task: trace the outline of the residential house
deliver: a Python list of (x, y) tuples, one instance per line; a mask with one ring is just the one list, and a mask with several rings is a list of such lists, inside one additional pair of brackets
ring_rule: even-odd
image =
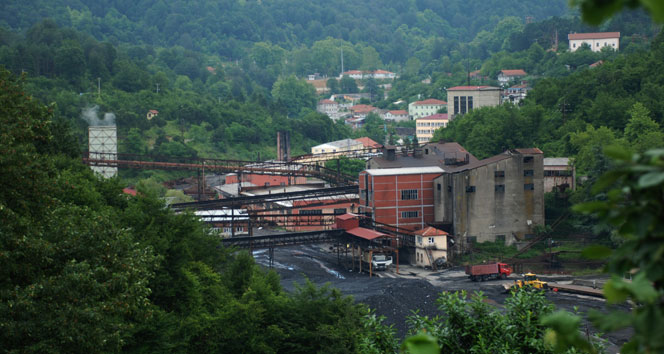
[(309, 81), (317, 80), (321, 80), (326, 78), (318, 73), (313, 73), (315, 74), (309, 74), (307, 77)]
[(379, 152), (382, 148), (384, 146), (379, 143), (368, 137), (363, 137), (359, 138), (354, 139), (363, 144), (363, 149), (366, 150), (373, 152)]
[(415, 266), (435, 268), (437, 263), (445, 264), (448, 259), (447, 251), (448, 247), (447, 243), (448, 233), (442, 230), (429, 226), (428, 226), (423, 229), (412, 232), (415, 236)]
[(593, 68), (603, 65), (604, 61), (603, 60), (599, 60), (599, 61), (593, 63), (588, 66), (591, 68)]
[(411, 119), (415, 119), (436, 114), (439, 110), (447, 105), (447, 102), (440, 100), (431, 98), (424, 100), (420, 101), (416, 101), (409, 104), (408, 108), (408, 112)]
[(576, 185), (575, 182), (576, 177), (575, 172), (575, 167), (570, 164), (570, 158), (560, 157), (558, 158), (544, 158), (543, 160), (544, 192), (563, 192), (566, 190), (575, 190)]
[(317, 111), (323, 114), (325, 114), (332, 118), (334, 116), (338, 115), (339, 111), (339, 105), (337, 102), (327, 99), (323, 99), (318, 102), (317, 107)]
[(370, 105), (360, 104), (351, 107), (350, 110), (353, 114), (354, 119), (355, 118), (365, 118), (368, 114), (377, 110), (379, 109)]
[(147, 120), (151, 120), (151, 119), (159, 114), (160, 113), (156, 110), (149, 110), (147, 113)]
[(573, 52), (579, 49), (584, 43), (589, 45), (592, 51), (597, 52), (601, 51), (602, 48), (607, 47), (611, 48), (617, 51), (619, 50), (620, 36), (620, 32), (600, 32), (598, 33), (572, 33), (568, 34), (569, 46), (570, 51)]
[(396, 74), (395, 73), (379, 69), (372, 72), (371, 75), (374, 79), (392, 79), (396, 78)]
[(532, 89), (527, 83), (523, 83), (519, 85), (514, 85), (503, 91), (502, 98), (502, 103), (510, 102), (517, 105), (521, 103), (526, 97), (528, 92)]
[(396, 122), (403, 121), (407, 121), (409, 118), (408, 112), (405, 110), (392, 110), (384, 113), (383, 118), (384, 120), (389, 121)]
[(476, 108), (488, 106), (496, 106), (500, 105), (501, 91), (500, 87), (486, 86), (458, 86), (447, 89), (448, 106), (447, 110), (451, 120), (457, 115), (466, 113)]
[(343, 72), (340, 77), (341, 79), (343, 76), (347, 76), (354, 79), (362, 79), (364, 74), (364, 72), (359, 70), (348, 70), (350, 71)]
[(511, 82), (518, 80), (526, 76), (527, 74), (524, 70), (520, 69), (515, 69), (517, 70), (502, 70), (498, 73), (497, 79), (502, 87), (503, 86), (507, 85)]
[(419, 143), (425, 143), (430, 141), (434, 133), (437, 129), (446, 127), (449, 121), (448, 114), (444, 113), (440, 113), (416, 119), (416, 133), (417, 139)]

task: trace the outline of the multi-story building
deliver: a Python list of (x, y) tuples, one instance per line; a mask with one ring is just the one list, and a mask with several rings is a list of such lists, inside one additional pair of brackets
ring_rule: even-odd
[[(416, 226), (418, 222), (431, 224), (446, 231), (460, 243), (469, 242), (502, 241), (508, 244), (534, 237), (536, 226), (544, 224), (544, 210), (543, 153), (537, 148), (508, 150), (501, 154), (482, 160), (478, 160), (456, 143), (425, 144), (421, 149), (416, 149), (413, 155), (403, 156), (386, 147), (383, 156), (372, 158), (367, 165), (370, 169), (360, 173), (360, 207), (369, 212), (374, 220), (395, 226), (410, 228)], [(430, 203), (429, 195), (433, 195), (433, 208)], [(403, 192), (415, 188), (417, 192)], [(414, 202), (407, 198), (422, 199)], [(414, 220), (405, 217), (416, 217), (421, 218)], [(433, 221), (430, 214), (433, 210)]]
[(374, 221), (395, 226), (401, 228), (412, 230), (422, 229), (429, 223), (434, 221), (433, 179), (444, 172), (441, 167), (430, 167), (385, 169), (370, 169), (361, 172), (359, 176), (360, 202), (359, 200), (360, 210), (371, 216)]
[(448, 233), (442, 230), (429, 226), (425, 228), (414, 232), (416, 238), (415, 243), (415, 265), (423, 267), (434, 267), (434, 263), (439, 262), (445, 263), (448, 257), (447, 252), (447, 239)]
[(520, 69), (515, 69), (517, 70), (501, 70), (496, 78), (503, 87), (511, 82), (518, 80), (526, 76), (527, 74), (524, 70)]
[(352, 139), (344, 139), (342, 140), (335, 141), (322, 144), (312, 147), (312, 154), (316, 154), (331, 153), (348, 151), (355, 150), (359, 150), (365, 148), (362, 142)]
[(328, 115), (330, 117), (336, 116), (339, 112), (339, 105), (337, 102), (327, 99), (323, 99), (318, 102), (317, 107), (317, 111), (320, 113)]
[(526, 97), (528, 92), (532, 88), (526, 83), (522, 83), (524, 84), (516, 85), (512, 86), (503, 91), (502, 98), (502, 103), (508, 103), (506, 102), (512, 103), (516, 105), (520, 104)]
[(574, 166), (570, 164), (569, 158), (544, 158), (543, 162), (544, 176), (544, 193), (554, 191), (559, 192), (563, 192), (566, 190), (575, 190), (575, 170)]
[(447, 102), (431, 98), (421, 101), (416, 101), (409, 104), (408, 108), (408, 112), (411, 119), (415, 119), (436, 114), (439, 110), (447, 105)]
[(490, 106), (496, 106), (500, 105), (501, 91), (500, 87), (486, 86), (457, 86), (447, 89), (448, 107), (448, 114), (452, 120), (457, 115), (466, 113), (476, 108)]
[(501, 154), (470, 164), (447, 170), (433, 181), (434, 187), (435, 221), (453, 231), (453, 234), (469, 242), (501, 241), (510, 244), (516, 241), (529, 239), (535, 236), (535, 226), (544, 224), (543, 171), (543, 154), (538, 148), (508, 150)]
[(602, 48), (607, 47), (611, 48), (617, 51), (619, 50), (620, 32), (601, 32), (597, 33), (574, 33), (568, 34), (569, 46), (570, 51), (574, 52), (580, 48), (584, 43), (589, 45), (592, 51), (597, 52), (601, 51)]
[(416, 119), (416, 136), (419, 143), (425, 143), (430, 141), (433, 136), (435, 130), (446, 127), (449, 121), (448, 118), (448, 114), (443, 113), (436, 114)]

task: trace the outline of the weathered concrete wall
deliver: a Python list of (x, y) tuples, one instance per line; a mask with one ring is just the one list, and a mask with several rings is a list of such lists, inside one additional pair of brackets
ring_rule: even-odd
[[(493, 241), (499, 238), (510, 244), (516, 240), (522, 240), (534, 235), (535, 225), (544, 225), (543, 173), (542, 154), (524, 155), (515, 153), (511, 157), (464, 171), (444, 175), (434, 180), (435, 190), (435, 205), (434, 210), (436, 222), (453, 223), (453, 231), (456, 237), (461, 237), (467, 240), (473, 236), (478, 242)], [(504, 177), (496, 176), (496, 171), (504, 171)], [(524, 162), (524, 157), (533, 157), (529, 162)], [(525, 176), (525, 171), (532, 171), (532, 175)], [(442, 184), (439, 191), (438, 184)]]

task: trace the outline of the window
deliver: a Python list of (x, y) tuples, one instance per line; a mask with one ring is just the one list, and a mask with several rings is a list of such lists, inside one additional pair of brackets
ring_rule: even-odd
[(524, 190), (534, 190), (534, 184), (530, 183), (531, 184), (524, 184)]
[[(417, 236), (417, 242), (418, 244), (422, 244), (422, 236)], [(419, 253), (418, 254), (419, 256)]]
[(266, 187), (270, 186), (270, 182), (265, 182), (264, 186)]
[(496, 235), (495, 238), (495, 242), (499, 242), (504, 243), (505, 241), (505, 235)]
[(471, 244), (477, 243), (477, 237), (475, 236), (468, 236), (467, 239), (468, 243), (473, 243)]
[(576, 48), (576, 43), (573, 43), (573, 48)]
[(450, 185), (448, 185), (447, 189), (450, 194), (452, 191), (452, 186)]
[(347, 210), (346, 208), (338, 208), (334, 209), (334, 214), (337, 215), (344, 214), (348, 211)]
[(458, 96), (454, 96), (454, 114), (458, 114), (459, 112), (459, 98)]
[(466, 187), (466, 192), (468, 193), (472, 193), (476, 191), (476, 187), (474, 186), (470, 186)]
[(524, 176), (528, 177), (530, 176), (534, 176), (534, 170), (524, 170)]
[(322, 215), (322, 210), (320, 209), (316, 210), (301, 210), (299, 211), (299, 215)]
[(441, 191), (441, 185), (439, 182), (437, 185), (437, 190), (440, 191)]
[(473, 96), (468, 96), (468, 111), (471, 111), (473, 108)]
[(535, 234), (525, 234), (524, 236), (526, 240), (534, 239), (535, 238)]
[(280, 182), (280, 186), (284, 186), (287, 184), (284, 182)]
[(572, 171), (568, 170), (545, 170), (544, 172), (544, 176), (549, 177), (554, 176), (559, 177), (557, 176), (567, 177), (572, 176)]
[(428, 239), (428, 243), (430, 244), (434, 244), (435, 243), (434, 241), (434, 237), (429, 237)]
[(401, 193), (401, 200), (414, 200), (418, 199), (418, 190), (416, 189), (412, 189), (408, 190), (402, 190)]
[(499, 185), (495, 185), (495, 191), (498, 192), (504, 192), (505, 190), (505, 185), (503, 184), (497, 184)]
[(417, 218), (418, 216), (418, 211), (403, 211), (401, 214), (402, 218)]
[(506, 177), (505, 176), (505, 171), (495, 171), (494, 174), (496, 178)]
[(460, 110), (461, 114), (465, 114), (466, 112), (466, 96), (461, 96), (461, 101)]
[(523, 162), (526, 163), (532, 163), (533, 161), (534, 160), (532, 156), (526, 156), (523, 158)]

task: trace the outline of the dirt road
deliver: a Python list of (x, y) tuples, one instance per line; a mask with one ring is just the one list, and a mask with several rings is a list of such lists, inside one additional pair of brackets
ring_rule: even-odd
[[(359, 274), (350, 270), (350, 260), (341, 255), (341, 263), (338, 262), (337, 254), (332, 252), (329, 245), (306, 245), (293, 247), (275, 249), (273, 268), (280, 274), (284, 288), (290, 291), (295, 290), (295, 283), (303, 283), (306, 278), (318, 285), (329, 283), (347, 295), (352, 295), (356, 301), (364, 303), (375, 310), (377, 314), (386, 317), (386, 323), (394, 325), (400, 336), (405, 336), (407, 332), (406, 318), (415, 311), (422, 315), (433, 316), (442, 314), (434, 303), (440, 292), (464, 290), (469, 292), (482, 291), (488, 298), (489, 302), (499, 307), (503, 304), (507, 296), (502, 287), (503, 282), (511, 283), (519, 276), (513, 275), (506, 280), (479, 282), (471, 282), (461, 268), (435, 272), (405, 265), (400, 265), (400, 274), (396, 274), (393, 269), (386, 272), (378, 272), (376, 276), (370, 278), (367, 273)], [(589, 309), (606, 310), (605, 301), (587, 296), (549, 292), (546, 297), (558, 308), (573, 312), (575, 307), (579, 313), (586, 313)], [(626, 330), (606, 336), (611, 345), (608, 352), (617, 352), (617, 346), (629, 340), (632, 331)], [(269, 266), (267, 250), (258, 250), (252, 253), (258, 264)], [(592, 327), (588, 325), (588, 333), (594, 333)]]

